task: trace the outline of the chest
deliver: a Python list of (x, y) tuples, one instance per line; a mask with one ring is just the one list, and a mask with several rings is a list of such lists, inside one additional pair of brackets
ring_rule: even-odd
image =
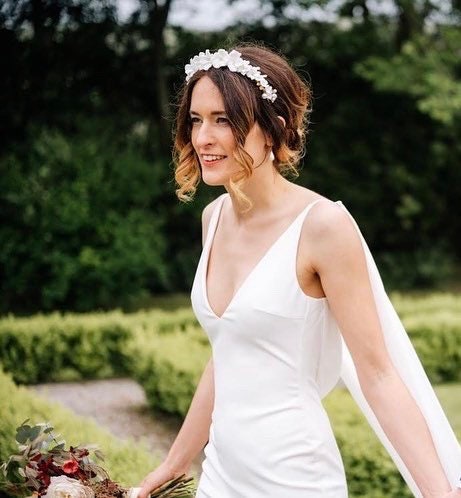
[[(246, 286), (250, 280), (253, 285), (258, 278), (264, 287), (264, 278), (269, 274), (274, 274), (282, 269), (285, 278), (291, 279), (293, 287), (299, 287), (307, 294), (322, 294), (317, 275), (310, 270), (311, 266), (308, 236), (304, 233), (300, 236), (294, 225), (280, 235), (280, 227), (276, 226), (269, 229), (254, 230), (250, 233), (243, 233), (237, 234), (231, 230), (217, 230), (205, 262), (205, 280), (204, 284), (210, 306), (217, 316), (222, 316), (240, 290)], [(271, 285), (277, 285), (276, 281)]]

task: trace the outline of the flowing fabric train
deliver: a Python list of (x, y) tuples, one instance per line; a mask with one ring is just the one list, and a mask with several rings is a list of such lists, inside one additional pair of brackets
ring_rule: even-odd
[[(341, 207), (348, 213), (359, 234), (366, 257), (369, 276), (387, 348), (389, 353), (396, 368), (419, 407), (427, 423), (440, 459), (448, 479), (453, 487), (461, 487), (461, 448), (429, 381), (420, 361), (408, 336), (385, 290), (377, 267), (366, 242), (356, 222), (345, 206), (340, 202)], [(407, 468), (386, 436), (372, 410), (364, 397), (350, 353), (343, 339), (343, 355), (341, 377), (378, 437), (386, 448), (414, 495), (418, 497), (423, 497), (411, 476)]]

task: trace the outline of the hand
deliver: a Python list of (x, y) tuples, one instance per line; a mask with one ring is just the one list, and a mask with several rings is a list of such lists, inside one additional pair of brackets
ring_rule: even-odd
[(178, 471), (174, 469), (165, 461), (153, 471), (149, 473), (139, 485), (141, 489), (138, 495), (137, 494), (138, 498), (148, 498), (149, 493), (161, 486), (166, 482), (180, 476), (187, 471)]

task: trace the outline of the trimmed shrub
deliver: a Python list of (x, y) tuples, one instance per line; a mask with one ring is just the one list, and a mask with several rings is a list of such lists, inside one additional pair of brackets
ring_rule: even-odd
[[(199, 327), (190, 309), (182, 309), (172, 314), (153, 310), (129, 315), (118, 312), (88, 315), (41, 316), (24, 319), (9, 318), (0, 321), (0, 358), (23, 383), (44, 376), (47, 380), (69, 376), (69, 367), (73, 375), (89, 378), (123, 372), (137, 379), (145, 389), (151, 408), (174, 414), (185, 415), (204, 367), (210, 356), (210, 348), (207, 337)], [(325, 402), (344, 461), (351, 496), (374, 498), (388, 497), (399, 498), (411, 496), (397, 469), (348, 393), (339, 390), (332, 393)], [(461, 342), (460, 297), (445, 294), (417, 297), (410, 297), (394, 294), (392, 298), (432, 381), (459, 379)], [(24, 419), (22, 407), (15, 411)], [(6, 439), (0, 430), (0, 442)], [(112, 370), (103, 370), (109, 365)], [(41, 414), (34, 408), (33, 412)]]
[(419, 296), (403, 295), (395, 292), (391, 297), (425, 369), (432, 383), (461, 380), (461, 296), (447, 293), (435, 293)]
[(40, 315), (29, 318), (19, 318), (9, 317), (0, 321), (0, 360), (5, 370), (11, 373), (16, 382), (32, 384), (39, 382), (73, 380), (84, 378), (107, 378), (126, 373), (125, 343), (130, 335), (130, 330), (123, 321), (123, 315), (119, 313), (102, 314), (82, 315), (84, 316), (54, 314), (47, 316)]
[(350, 497), (383, 498), (409, 498), (413, 496), (392, 460), (385, 449), (376, 436), (351, 396), (346, 390), (336, 389), (325, 398), (324, 405), (330, 419), (345, 467)]
[(193, 338), (198, 329), (192, 329), (188, 332), (175, 331), (167, 334), (159, 335), (148, 334), (143, 330), (138, 330), (134, 335), (128, 347), (128, 354), (133, 360), (131, 367), (132, 375), (144, 388), (149, 404), (153, 409), (185, 416), (205, 365), (210, 356), (210, 347)]
[(17, 318), (10, 316), (0, 320), (0, 362), (6, 371), (10, 372), (17, 383), (35, 384), (39, 382), (107, 378), (129, 374), (132, 364), (137, 362), (137, 358), (129, 357), (127, 350), (127, 343), (135, 331), (142, 332), (150, 337), (167, 334), (174, 331), (188, 333), (193, 340), (207, 344), (207, 338), (196, 325), (196, 320), (190, 310), (179, 310), (175, 312), (155, 311), (126, 314), (119, 311), (105, 313), (36, 315), (29, 318)]
[[(140, 362), (146, 365), (153, 359), (139, 359), (151, 354), (157, 337), (172, 334), (188, 336), (185, 342), (186, 352), (192, 343), (208, 348), (208, 338), (198, 325), (190, 308), (182, 308), (173, 312), (154, 310), (126, 314), (119, 311), (88, 314), (66, 314), (36, 315), (29, 318), (6, 317), (0, 320), (0, 361), (6, 371), (11, 372), (17, 383), (33, 383), (51, 381), (104, 378), (125, 375), (133, 371), (138, 375)], [(453, 294), (432, 294), (425, 296), (408, 296), (396, 293), (391, 297), (432, 383), (461, 380), (461, 297)], [(133, 347), (136, 340), (140, 340), (140, 347)], [(144, 373), (141, 377), (150, 378), (151, 374)], [(169, 351), (170, 359), (177, 353)], [(129, 342), (135, 357), (128, 349)]]

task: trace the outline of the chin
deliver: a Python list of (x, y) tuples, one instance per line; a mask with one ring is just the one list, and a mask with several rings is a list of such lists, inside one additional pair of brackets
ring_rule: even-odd
[(216, 175), (202, 174), (202, 182), (209, 186), (223, 186), (229, 182), (229, 178), (227, 176), (225, 177)]

